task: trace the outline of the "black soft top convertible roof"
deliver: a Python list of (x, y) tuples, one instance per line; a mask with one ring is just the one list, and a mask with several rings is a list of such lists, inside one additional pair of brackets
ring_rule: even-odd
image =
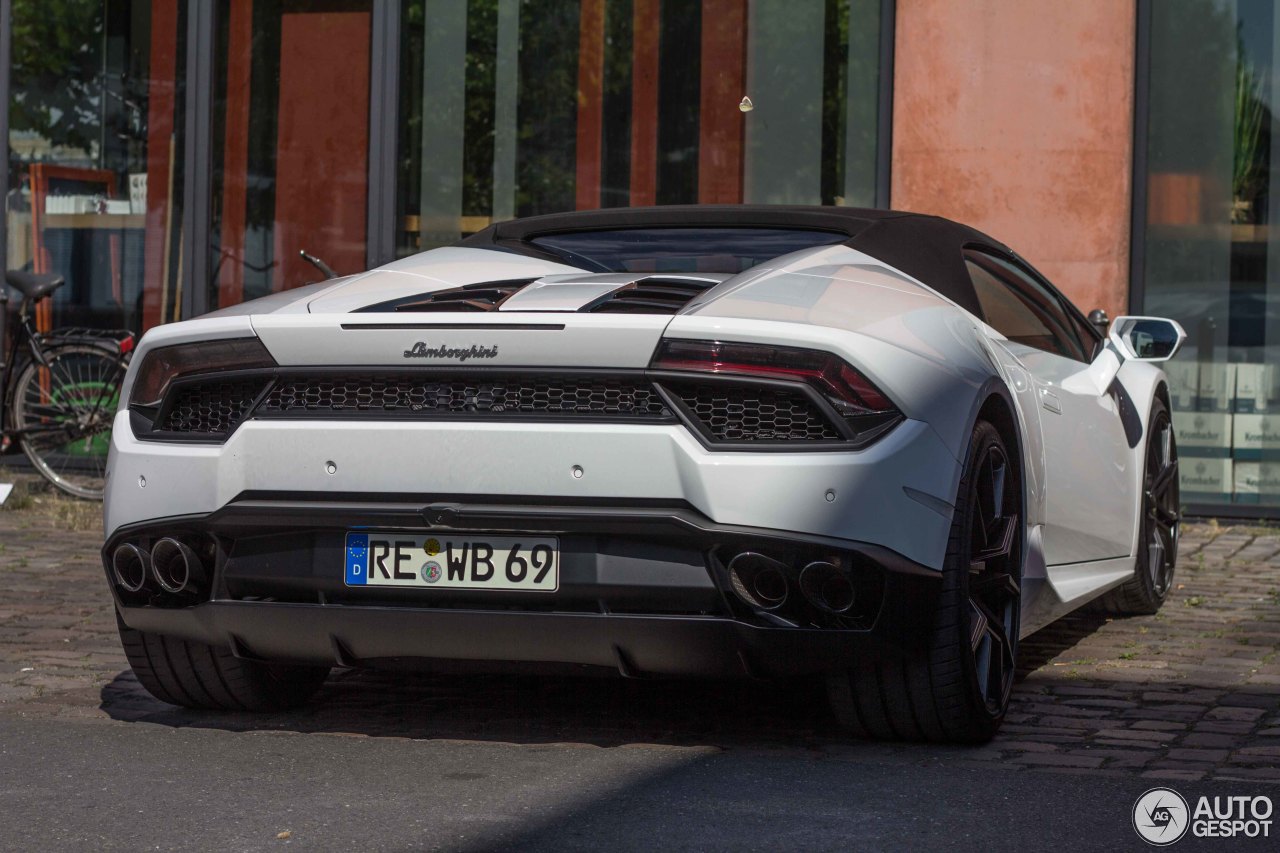
[(537, 216), (497, 223), (462, 241), (460, 245), (478, 248), (494, 248), (564, 262), (564, 258), (532, 244), (535, 238), (558, 234), (638, 228), (696, 227), (783, 228), (826, 231), (846, 236), (843, 244), (878, 259), (918, 279), (977, 316), (983, 316), (961, 252), (965, 247), (978, 246), (1012, 255), (1007, 247), (975, 229), (940, 217), (896, 211), (825, 206), (724, 205), (681, 205), (673, 206), (614, 208)]

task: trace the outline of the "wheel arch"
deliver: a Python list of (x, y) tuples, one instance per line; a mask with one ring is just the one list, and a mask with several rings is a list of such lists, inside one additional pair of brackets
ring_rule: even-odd
[(974, 421), (985, 420), (992, 424), (1005, 442), (1014, 450), (1014, 456), (1020, 458), (1017, 463), (1021, 477), (1022, 463), (1020, 459), (1022, 448), (1021, 432), (1018, 428), (1011, 401), (1000, 393), (992, 393), (983, 400)]
[(1023, 564), (1024, 599), (1023, 606), (1025, 619), (1028, 605), (1034, 603), (1044, 584), (1046, 573), (1038, 527), (1042, 522), (1044, 513), (1042, 488), (1044, 480), (1042, 443), (1039, 434), (1038, 410), (1027, 413), (1023, 407), (1036, 405), (1036, 392), (1032, 385), (1022, 391), (1021, 400), (1001, 378), (992, 376), (975, 396), (975, 405), (968, 421), (970, 435), (980, 419), (992, 424), (1008, 448), (1021, 494), (1021, 549)]
[(1172, 401), (1167, 382), (1162, 378), (1158, 383), (1155, 390), (1155, 396), (1163, 401), (1169, 412), (1173, 411)]
[(1173, 411), (1167, 377), (1157, 364), (1135, 360), (1127, 360), (1122, 364), (1116, 379), (1131, 399), (1135, 418), (1139, 426), (1136, 437), (1131, 447), (1131, 457), (1133, 464), (1133, 485), (1135, 500), (1131, 509), (1133, 522), (1130, 554), (1136, 556), (1141, 526), (1143, 479), (1145, 467), (1145, 455), (1153, 401), (1160, 398), (1172, 417)]
[(1028, 497), (1026, 443), (1024, 436), (1025, 427), (1013, 394), (1002, 380), (992, 376), (975, 396), (975, 405), (968, 422), (967, 434), (971, 434), (979, 420), (986, 420), (994, 426), (1013, 457), (1023, 495), (1024, 513)]
[(1023, 431), (1014, 398), (1003, 382), (993, 378), (978, 398), (979, 404), (970, 424), (970, 433), (981, 419), (992, 424), (1008, 449), (1020, 491), (1023, 517), (1022, 532), (1022, 551), (1025, 560), (1030, 517), (1029, 505), (1032, 498), (1031, 490), (1028, 486), (1027, 467), (1029, 461), (1026, 455)]

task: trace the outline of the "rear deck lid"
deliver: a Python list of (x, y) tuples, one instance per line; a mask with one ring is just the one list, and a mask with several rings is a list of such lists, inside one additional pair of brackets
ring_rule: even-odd
[(342, 315), (269, 315), (252, 318), (256, 332), (277, 362), (285, 367), (297, 365), (435, 367), (553, 367), (639, 369), (647, 366), (671, 316), (647, 314), (496, 312), (477, 313), (433, 313), (422, 315), (354, 314)]

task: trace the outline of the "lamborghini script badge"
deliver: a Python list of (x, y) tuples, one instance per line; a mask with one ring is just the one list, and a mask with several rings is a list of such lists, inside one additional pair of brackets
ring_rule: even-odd
[(487, 359), (495, 358), (498, 353), (498, 345), (488, 347), (472, 345), (468, 348), (460, 348), (441, 346), (429, 347), (423, 342), (419, 341), (410, 349), (404, 351), (403, 358), (450, 359), (455, 359), (459, 361), (465, 361), (472, 358)]

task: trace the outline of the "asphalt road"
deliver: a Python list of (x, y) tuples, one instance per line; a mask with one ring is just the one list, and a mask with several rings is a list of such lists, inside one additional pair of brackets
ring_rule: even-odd
[[(287, 713), (252, 715), (190, 711), (159, 703), (136, 682), (122, 654), (98, 556), (101, 534), (87, 504), (37, 496), (24, 507), (0, 510), (0, 852), (81, 849), (264, 850), (510, 849), (703, 850), (1146, 850), (1131, 826), (1132, 805), (1146, 789), (1168, 785), (1189, 798), (1202, 794), (1280, 795), (1280, 537), (1272, 530), (1200, 525), (1183, 530), (1177, 586), (1156, 616), (1114, 620), (1081, 611), (1024, 640), (1010, 710), (1000, 735), (979, 748), (851, 741), (837, 727), (816, 684), (767, 685), (336, 671), (310, 705)], [(1174, 850), (1280, 849), (1280, 844), (1186, 838)]]
[[(75, 849), (334, 849), (703, 850), (852, 849), (1093, 850), (1144, 849), (1129, 823), (1132, 805), (1150, 780), (955, 768), (928, 762), (882, 764), (755, 750), (639, 746), (604, 748), (240, 732), (132, 723), (29, 719), (0, 716), (0, 847), (10, 850)], [(1202, 782), (1178, 785), (1182, 793), (1258, 793), (1255, 785)], [(1267, 847), (1235, 841), (1201, 841), (1187, 836), (1175, 849), (1230, 850)]]

